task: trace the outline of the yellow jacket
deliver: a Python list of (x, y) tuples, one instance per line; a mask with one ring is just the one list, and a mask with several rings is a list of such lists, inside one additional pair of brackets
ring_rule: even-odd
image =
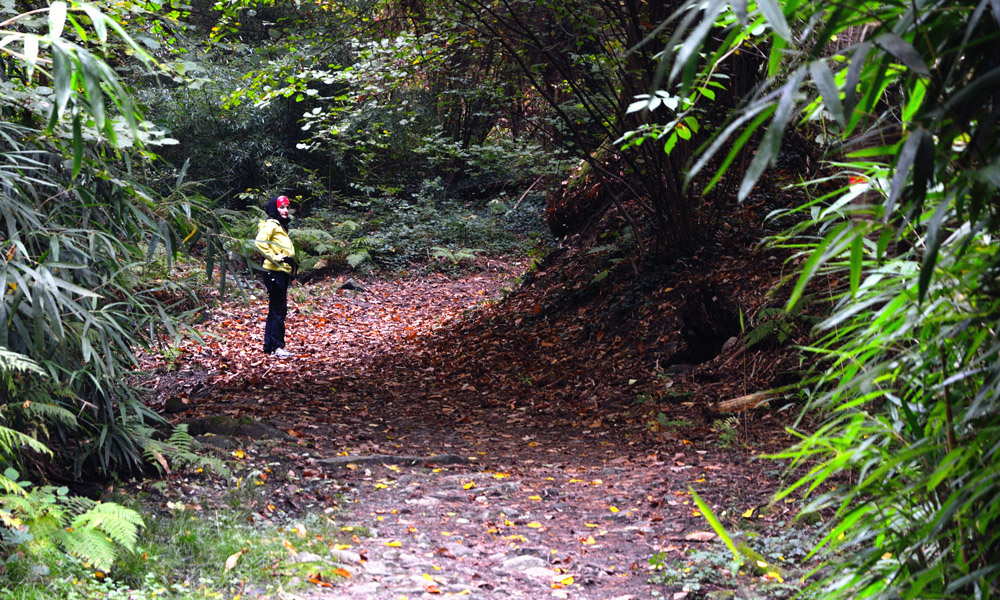
[(292, 266), (286, 262), (280, 263), (275, 261), (280, 257), (294, 257), (295, 253), (294, 246), (287, 233), (281, 226), (279, 222), (273, 219), (268, 219), (259, 223), (255, 244), (258, 250), (266, 256), (263, 265), (264, 270), (279, 271), (291, 274)]

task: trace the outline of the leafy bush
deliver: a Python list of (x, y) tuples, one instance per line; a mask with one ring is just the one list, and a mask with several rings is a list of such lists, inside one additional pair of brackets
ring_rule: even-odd
[[(790, 458), (807, 473), (778, 497), (800, 490), (815, 496), (806, 512), (830, 509), (837, 513), (819, 547), (834, 567), (809, 591), (823, 598), (987, 598), (1000, 596), (1000, 538), (995, 534), (1000, 520), (1000, 359), (998, 274), (1000, 270), (1000, 197), (997, 83), (1000, 79), (1000, 57), (990, 50), (1000, 34), (1000, 18), (987, 2), (948, 0), (937, 2), (859, 4), (759, 3), (740, 13), (724, 2), (691, 3), (675, 16), (677, 31), (671, 45), (669, 72), (682, 91), (704, 84), (722, 58), (746, 43), (770, 49), (768, 79), (707, 144), (692, 168), (695, 174), (728, 146), (714, 181), (731, 166), (738, 152), (758, 130), (764, 134), (739, 191), (744, 199), (778, 157), (786, 128), (801, 117), (830, 146), (826, 177), (807, 186), (815, 195), (794, 212), (803, 220), (773, 242), (795, 249), (801, 270), (787, 306), (794, 308), (813, 281), (821, 277), (831, 305), (830, 314), (816, 328), (817, 339), (806, 349), (817, 357), (817, 369), (805, 390), (809, 408), (826, 420), (780, 458)], [(705, 68), (696, 66), (703, 49), (710, 60)], [(710, 20), (721, 28), (710, 35)]]
[(12, 559), (30, 564), (37, 561), (46, 561), (49, 553), (56, 550), (79, 557), (93, 565), (97, 571), (110, 571), (120, 549), (130, 552), (135, 549), (139, 529), (144, 525), (142, 518), (134, 511), (113, 503), (103, 503), (76, 496), (69, 496), (67, 488), (46, 486), (31, 490), (31, 482), (18, 481), (19, 473), (9, 468), (3, 475), (11, 481), (17, 480), (18, 492), (0, 495), (0, 522), (4, 526), (2, 544), (7, 564)]
[[(157, 141), (154, 127), (142, 120), (114, 71), (89, 48), (100, 47), (101, 57), (119, 50), (148, 65), (155, 62), (122, 28), (91, 5), (55, 2), (46, 8), (47, 18), (39, 19), (35, 13), (12, 17), (0, 55), (16, 78), (4, 83), (37, 102), (16, 104), (7, 96), (0, 97), (4, 117), (18, 122), (0, 121), (0, 214), (6, 226), (0, 237), (0, 289), (5, 301), (0, 309), (0, 347), (31, 359), (48, 377), (22, 377), (5, 366), (0, 371), (0, 398), (7, 422), (30, 437), (60, 440), (55, 468), (65, 470), (71, 461), (75, 476), (83, 471), (108, 476), (115, 472), (143, 468), (143, 433), (158, 417), (142, 405), (135, 390), (121, 383), (136, 366), (135, 346), (156, 344), (162, 334), (177, 334), (184, 326), (176, 316), (185, 290), (159, 280), (144, 280), (140, 265), (164, 249), (168, 266), (179, 251), (200, 239), (208, 239), (210, 251), (216, 247), (206, 203), (183, 180), (183, 170), (161, 194), (138, 182), (134, 168), (150, 156), (142, 150)], [(18, 449), (11, 447), (9, 460), (16, 462)], [(13, 54), (14, 46), (31, 52)]]

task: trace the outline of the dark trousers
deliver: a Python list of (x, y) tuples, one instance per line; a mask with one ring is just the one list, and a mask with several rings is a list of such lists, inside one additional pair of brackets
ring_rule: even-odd
[(265, 271), (263, 275), (264, 283), (269, 295), (268, 313), (265, 327), (264, 344), (264, 353), (270, 353), (277, 349), (285, 346), (284, 338), (285, 334), (285, 323), (287, 312), (287, 292), (289, 284), (289, 274), (276, 271)]

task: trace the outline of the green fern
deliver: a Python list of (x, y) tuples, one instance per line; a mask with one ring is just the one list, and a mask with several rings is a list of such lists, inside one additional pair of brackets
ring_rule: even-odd
[(319, 256), (332, 253), (337, 251), (344, 246), (343, 242), (333, 237), (329, 232), (318, 229), (293, 229), (290, 233), (290, 235), (297, 246), (312, 255)]
[(134, 549), (138, 539), (138, 530), (145, 525), (141, 516), (135, 511), (114, 503), (98, 502), (89, 510), (75, 517), (71, 523), (71, 527), (76, 530), (93, 530), (102, 532), (116, 544), (130, 551)]
[(96, 502), (86, 498), (69, 496), (66, 487), (56, 488), (51, 485), (31, 490), (29, 482), (15, 482), (20, 476), (9, 468), (3, 476), (21, 488), (15, 493), (0, 494), (0, 523), (8, 529), (15, 528), (28, 534), (20, 537), (22, 541), (15, 545), (27, 556), (43, 560), (49, 551), (56, 549), (81, 558), (102, 571), (109, 571), (121, 550), (132, 552), (136, 547), (139, 529), (145, 526), (141, 516), (137, 512), (114, 503)]
[(80, 557), (92, 565), (96, 569), (102, 571), (110, 571), (116, 557), (116, 550), (114, 544), (100, 530), (94, 529), (74, 530), (74, 535), (66, 536), (61, 542), (62, 549), (72, 555)]
[(477, 248), (460, 248), (453, 250), (442, 247), (431, 247), (431, 256), (449, 261), (453, 265), (457, 265), (464, 261), (473, 259), (484, 250)]
[(39, 453), (52, 455), (52, 451), (50, 450), (42, 443), (28, 435), (0, 425), (0, 454), (6, 455), (15, 453), (20, 449), (26, 447)]
[(751, 348), (761, 343), (772, 340), (780, 345), (784, 344), (793, 338), (795, 330), (801, 323), (808, 321), (815, 321), (814, 318), (806, 316), (801, 313), (802, 308), (808, 305), (810, 299), (805, 297), (789, 310), (775, 307), (766, 307), (761, 309), (752, 321), (753, 327), (746, 333), (745, 342), (747, 348)]
[(194, 451), (194, 439), (188, 432), (186, 423), (175, 427), (167, 441), (156, 440), (152, 436), (152, 431), (148, 432), (142, 437), (143, 450), (148, 462), (158, 466), (161, 471), (166, 469), (170, 462), (178, 466), (200, 469), (217, 474), (225, 478), (230, 477), (231, 472), (224, 462), (214, 457), (201, 455)]
[(0, 373), (15, 371), (20, 372), (32, 372), (40, 375), (46, 377), (47, 373), (34, 361), (25, 355), (12, 351), (5, 347), (0, 346)]
[(78, 422), (75, 414), (63, 406), (43, 401), (35, 400), (29, 403), (18, 404), (19, 409), (23, 411), (26, 416), (30, 418), (39, 418), (44, 421), (57, 422), (70, 427), (76, 427)]
[(371, 260), (371, 254), (365, 249), (360, 249), (352, 252), (346, 257), (346, 261), (352, 268), (356, 268), (363, 263)]

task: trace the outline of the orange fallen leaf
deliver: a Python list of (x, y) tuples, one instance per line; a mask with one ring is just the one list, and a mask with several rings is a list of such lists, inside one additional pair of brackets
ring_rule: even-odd
[(351, 574), (348, 570), (341, 568), (333, 568), (333, 573), (341, 577), (347, 579), (351, 578)]
[(229, 556), (225, 562), (225, 566), (224, 570), (228, 571), (234, 568), (243, 554), (248, 550), (244, 548), (239, 551)]
[(292, 556), (297, 556), (298, 552), (290, 542), (286, 540), (282, 540), (282, 542), (284, 546), (289, 552)]
[(323, 587), (333, 587), (331, 583), (322, 580), (321, 576), (317, 574), (308, 578), (308, 581), (316, 585)]

